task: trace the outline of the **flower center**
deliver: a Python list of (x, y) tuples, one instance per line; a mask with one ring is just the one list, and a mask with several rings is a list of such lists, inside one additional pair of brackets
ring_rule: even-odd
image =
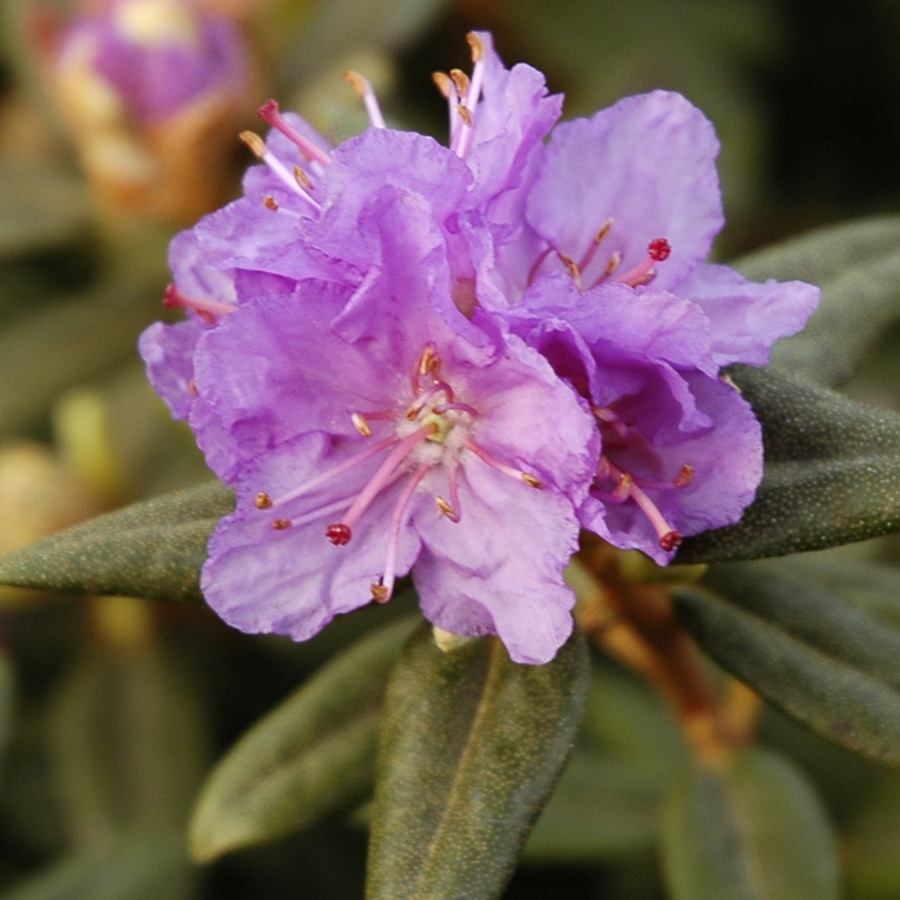
[[(523, 482), (534, 489), (544, 487), (538, 477), (501, 461), (473, 439), (474, 426), (480, 414), (476, 407), (459, 399), (442, 372), (442, 361), (434, 343), (428, 342), (418, 355), (409, 375), (410, 397), (393, 409), (352, 412), (351, 420), (357, 432), (372, 443), (347, 459), (275, 500), (263, 491), (255, 497), (255, 506), (261, 510), (277, 510), (310, 494), (323, 486), (339, 484), (341, 476), (387, 453), (356, 496), (344, 496), (315, 504), (299, 516), (291, 518), (276, 517), (271, 524), (278, 530), (328, 519), (341, 512), (340, 517), (326, 525), (323, 535), (337, 547), (351, 543), (355, 527), (379, 496), (403, 478), (408, 478), (395, 502), (388, 529), (387, 550), (383, 574), (371, 587), (373, 599), (385, 603), (392, 595), (396, 574), (396, 559), (400, 537), (408, 519), (412, 501), (426, 475), (440, 468), (446, 475), (446, 496), (434, 495), (438, 512), (455, 524), (461, 521), (460, 475), (462, 468), (477, 459), (500, 473)], [(385, 431), (384, 436), (375, 439), (375, 428)]]
[[(623, 503), (629, 500), (634, 502), (656, 531), (660, 548), (667, 552), (676, 549), (682, 543), (682, 536), (667, 520), (647, 491), (668, 491), (686, 487), (693, 481), (695, 469), (685, 463), (674, 479), (670, 482), (635, 476), (611, 461), (606, 452), (601, 456), (591, 492), (605, 503)], [(606, 408), (594, 408), (593, 412), (599, 426), (604, 446), (611, 445), (614, 450), (616, 444), (621, 445), (634, 438), (632, 427), (613, 410)]]

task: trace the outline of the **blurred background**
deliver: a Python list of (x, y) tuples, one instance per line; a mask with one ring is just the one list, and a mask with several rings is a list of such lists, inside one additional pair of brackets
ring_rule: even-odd
[[(373, 81), (390, 124), (444, 137), (445, 107), (431, 81), (432, 71), (469, 67), (466, 31), (489, 28), (507, 65), (524, 60), (545, 72), (551, 91), (566, 93), (566, 117), (588, 115), (625, 95), (661, 87), (682, 92), (713, 119), (722, 141), (721, 174), (728, 223), (716, 252), (725, 260), (813, 227), (900, 209), (900, 2), (890, 0), (794, 0), (220, 0), (63, 3), (50, 0), (3, 0), (0, 51), (0, 554), (117, 505), (202, 481), (207, 473), (187, 426), (176, 425), (147, 385), (134, 347), (140, 330), (161, 317), (168, 238), (240, 192), (240, 172), (253, 161), (236, 134), (247, 127), (263, 130), (254, 110), (269, 96), (302, 113), (335, 142), (365, 128), (364, 111), (340, 73), (355, 68)], [(361, 898), (366, 835), (358, 814), (200, 868), (188, 862), (182, 834), (195, 796), (211, 763), (262, 714), (376, 620), (368, 610), (335, 624), (307, 645), (231, 632), (206, 610), (116, 598), (56, 596), (0, 586), (0, 898), (168, 899)], [(633, 677), (598, 655), (583, 744), (506, 894), (512, 900), (549, 897), (655, 900), (666, 896), (657, 864), (658, 801), (685, 748), (665, 705)], [(762, 724), (764, 739), (791, 754), (819, 786), (840, 839), (848, 898), (887, 900), (900, 895), (900, 780), (829, 746), (769, 711)], [(847, 391), (870, 402), (898, 409), (897, 334), (888, 334)], [(847, 552), (894, 558), (896, 545), (888, 541)], [(161, 51), (186, 36), (180, 57)], [(399, 597), (390, 615), (415, 605)]]

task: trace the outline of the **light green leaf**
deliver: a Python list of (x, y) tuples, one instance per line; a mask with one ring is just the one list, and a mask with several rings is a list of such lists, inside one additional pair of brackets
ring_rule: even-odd
[(142, 502), (77, 525), (0, 559), (0, 583), (50, 590), (84, 592), (197, 602), (201, 600), (198, 580), (200, 569), (206, 557), (206, 543), (219, 518), (231, 512), (233, 505), (232, 493), (216, 481)]
[(809, 385), (778, 371), (736, 367), (733, 378), (763, 424), (766, 458), (765, 474), (754, 501), (737, 524), (686, 539), (676, 559), (681, 563), (753, 559), (828, 547), (900, 531), (900, 418), (893, 412), (868, 408), (829, 390)]
[(673, 595), (680, 619), (711, 657), (774, 704), (824, 738), (872, 760), (894, 766), (900, 766), (900, 692), (885, 684), (882, 670), (869, 665), (867, 670), (828, 655), (811, 641), (808, 634), (789, 634), (782, 628), (701, 590), (680, 588)]
[(251, 728), (216, 766), (199, 796), (190, 828), (190, 844), (193, 857), (205, 862), (238, 848), (269, 841), (307, 827), (329, 815), (348, 810), (369, 796), (374, 786), (378, 720), (387, 677), (401, 646), (408, 639), (416, 619), (408, 618), (383, 629), (350, 647)]
[(663, 820), (663, 865), (672, 900), (839, 900), (839, 885), (836, 844), (823, 809), (813, 789), (801, 773), (777, 755), (751, 747), (716, 765), (695, 764), (676, 785), (665, 805)]
[(582, 713), (590, 671), (583, 636), (575, 634), (550, 663), (539, 667), (513, 664), (497, 638), (475, 639), (445, 653), (436, 647), (430, 628), (424, 628), (404, 650), (391, 678), (384, 711), (370, 846), (368, 900), (411, 898), (484, 900), (498, 896), (512, 871), (520, 848), (569, 754)]
[(867, 219), (822, 229), (743, 258), (733, 265), (752, 279), (804, 280), (822, 287), (822, 302), (801, 334), (781, 341), (774, 347), (772, 364), (809, 381), (827, 385), (841, 384), (851, 374), (857, 362), (890, 322), (900, 319), (900, 216)]
[(148, 831), (126, 835), (111, 845), (84, 850), (62, 858), (44, 871), (25, 880), (19, 885), (2, 894), (2, 900), (186, 900), (191, 894), (191, 876), (183, 845), (182, 835), (177, 832), (160, 832)]

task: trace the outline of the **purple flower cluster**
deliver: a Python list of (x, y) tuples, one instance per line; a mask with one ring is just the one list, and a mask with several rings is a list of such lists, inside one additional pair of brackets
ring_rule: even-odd
[(765, 363), (773, 341), (800, 329), (818, 301), (818, 290), (802, 283), (750, 283), (731, 269), (704, 263), (723, 220), (715, 164), (718, 146), (711, 124), (680, 95), (662, 92), (629, 98), (589, 119), (557, 125), (562, 98), (548, 94), (542, 74), (524, 64), (505, 69), (484, 32), (471, 35), (474, 72), (435, 76), (451, 113), (449, 147), (421, 135), (387, 128), (366, 80), (350, 75), (368, 110), (373, 127), (333, 149), (300, 116), (282, 115), (272, 101), (259, 112), (272, 127), (268, 139), (244, 135), (262, 162), (245, 176), (244, 196), (173, 240), (168, 303), (188, 311), (183, 322), (150, 326), (140, 342), (151, 380), (177, 417), (188, 418), (214, 472), (237, 489), (237, 511), (218, 525), (201, 580), (209, 604), (240, 629), (311, 637), (338, 613), (390, 598), (397, 576), (412, 572), (424, 614), (438, 627), (462, 635), (498, 634), (516, 662), (546, 663), (570, 633), (573, 596), (561, 577), (582, 527), (666, 564), (684, 536), (735, 522), (752, 499), (762, 473), (761, 430), (748, 405), (719, 372), (731, 362)]

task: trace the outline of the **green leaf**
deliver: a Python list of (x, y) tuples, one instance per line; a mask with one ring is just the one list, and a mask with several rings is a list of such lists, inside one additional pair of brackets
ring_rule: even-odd
[(444, 653), (436, 647), (430, 628), (423, 628), (405, 649), (390, 680), (383, 719), (369, 857), (368, 900), (398, 900), (402, 898), (466, 898), (472, 900), (497, 897), (509, 877), (522, 844), (550, 792), (570, 752), (588, 688), (589, 668), (583, 635), (575, 634), (550, 663), (539, 667), (513, 664), (499, 641), (493, 638), (472, 640)]
[(796, 634), (786, 633), (782, 628), (710, 594), (682, 587), (673, 594), (680, 619), (711, 657), (774, 704), (824, 738), (874, 761), (900, 767), (900, 692), (883, 683), (885, 673), (873, 665), (866, 666), (868, 670), (828, 655), (798, 629)]
[(689, 563), (752, 559), (823, 548), (900, 531), (900, 418), (895, 413), (867, 408), (828, 389), (811, 386), (778, 371), (737, 367), (732, 377), (763, 424), (766, 458), (765, 474), (755, 499), (739, 523), (687, 539), (678, 554), (678, 563)]
[(204, 862), (236, 849), (268, 841), (312, 825), (324, 817), (350, 809), (370, 795), (374, 785), (378, 719), (387, 677), (400, 649), (409, 636), (416, 618), (407, 618), (375, 633), (345, 651), (249, 730), (214, 768), (197, 801), (189, 834), (192, 856)]
[(42, 872), (27, 879), (19, 885), (2, 894), (2, 900), (111, 900), (186, 900), (191, 894), (191, 875), (183, 846), (183, 836), (177, 832), (142, 831), (124, 836), (111, 845), (87, 849), (61, 859)]
[(191, 679), (184, 667), (155, 643), (123, 651), (95, 649), (77, 659), (57, 692), (45, 730), (61, 807), (73, 843), (80, 846), (113, 841), (124, 829), (143, 828), (182, 830), (209, 758), (207, 724)]
[(201, 602), (199, 571), (206, 557), (206, 543), (219, 518), (232, 511), (233, 495), (217, 480), (141, 502), (75, 526), (0, 559), (0, 583), (40, 589), (134, 596), (157, 599)]
[(884, 623), (865, 611), (849, 605), (843, 596), (807, 578), (795, 577), (762, 564), (722, 564), (711, 567), (704, 579), (704, 585), (739, 608), (776, 626), (792, 637), (836, 660), (842, 661), (890, 686), (900, 689), (900, 633), (885, 627)]
[(662, 837), (664, 871), (672, 900), (839, 900), (837, 846), (819, 800), (805, 777), (777, 755), (751, 747), (718, 764), (695, 764), (675, 786), (664, 807)]
[(874, 218), (822, 229), (739, 260), (733, 265), (752, 279), (776, 278), (780, 280), (799, 279), (819, 285), (822, 289), (822, 302), (802, 333), (777, 343), (772, 354), (772, 364), (809, 381), (830, 385), (840, 384), (851, 374), (855, 365), (869, 347), (883, 332), (885, 325), (900, 318), (900, 216)]

